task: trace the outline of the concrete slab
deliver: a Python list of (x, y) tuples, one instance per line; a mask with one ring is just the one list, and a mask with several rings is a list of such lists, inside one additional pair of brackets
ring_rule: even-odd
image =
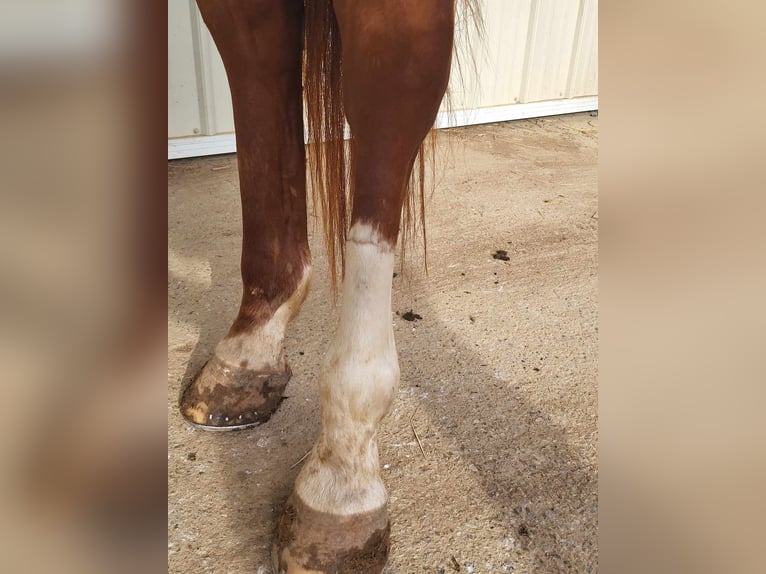
[[(429, 212), (428, 276), (418, 253), (413, 253), (394, 280), (393, 317), (402, 374), (398, 398), (380, 433), (380, 454), (390, 498), (393, 549), (386, 573), (597, 572), (597, 563), (597, 141), (597, 117), (584, 114), (461, 128), (438, 134), (441, 163)], [(175, 408), (181, 383), (198, 371), (236, 314), (239, 296), (240, 216), (235, 156), (219, 156), (169, 163), (168, 572), (269, 573), (271, 535), (275, 521), (319, 426), (319, 406), (316, 376), (335, 321), (325, 254), (318, 231), (311, 236), (316, 278), (302, 311), (287, 333), (286, 352), (294, 374), (281, 410), (263, 428), (233, 433), (207, 433), (187, 427)], [(411, 309), (423, 319), (409, 323), (400, 316)], [(508, 260), (492, 258), (497, 249), (506, 251)]]

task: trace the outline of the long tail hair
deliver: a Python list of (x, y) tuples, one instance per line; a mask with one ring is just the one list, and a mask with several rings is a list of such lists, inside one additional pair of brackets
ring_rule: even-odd
[[(308, 141), (308, 162), (313, 202), (321, 212), (324, 236), (331, 274), (333, 292), (337, 290), (339, 268), (342, 276), (345, 267), (344, 248), (349, 226), (353, 193), (354, 139), (345, 140), (346, 126), (343, 104), (341, 39), (332, 0), (305, 0), (303, 79)], [(401, 242), (403, 258), (407, 247), (420, 233), (423, 242), (424, 256), (427, 252), (425, 217), (426, 191), (426, 175), (433, 172), (435, 164), (435, 133), (433, 128), (420, 146), (408, 184), (402, 213)], [(463, 22), (470, 21), (482, 36), (482, 23), (478, 0), (456, 0), (456, 18), (461, 17)], [(458, 69), (461, 60), (457, 57)]]

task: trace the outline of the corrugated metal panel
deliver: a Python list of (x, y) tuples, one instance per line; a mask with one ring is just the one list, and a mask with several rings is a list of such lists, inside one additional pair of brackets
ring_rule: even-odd
[(569, 82), (566, 94), (568, 98), (587, 95), (594, 95), (598, 93), (598, 4), (597, 0), (581, 0), (581, 12), (578, 21), (578, 27), (573, 55), (571, 59), (571, 68)]
[(569, 74), (580, 2), (556, 0), (532, 0), (529, 21), (529, 30), (527, 38), (527, 54), (520, 102), (530, 102), (564, 98)]
[(458, 23), (458, 29), (465, 25), (471, 33), (467, 34), (459, 31), (456, 37), (457, 50), (460, 55), (462, 76), (458, 73), (453, 73), (450, 84), (453, 109), (470, 109), (511, 104), (519, 102), (523, 77), (531, 0), (484, 0), (482, 6), (485, 34), (484, 40), (478, 40), (471, 24)]
[[(536, 113), (559, 113), (594, 108), (595, 98), (576, 99), (597, 94), (598, 67), (597, 54), (597, 0), (482, 0), (486, 35), (482, 42), (476, 42), (470, 31), (457, 37), (458, 44), (463, 46), (462, 75), (454, 74), (450, 84), (453, 97), (452, 110), (462, 110), (448, 121), (441, 117), (438, 125), (461, 125), (529, 116)], [(199, 15), (193, 0), (169, 0), (169, 44), (168, 129), (169, 137), (226, 134), (234, 130), (232, 110), (224, 68), (213, 42)], [(233, 149), (233, 138), (224, 142), (219, 137), (211, 147), (212, 153)], [(195, 140), (187, 148), (197, 153), (205, 147)], [(182, 147), (174, 143), (175, 153)]]
[(170, 0), (168, 4), (168, 138), (181, 137), (200, 133), (199, 101), (198, 97), (196, 52), (192, 32), (192, 10), (197, 11), (194, 3), (187, 0)]

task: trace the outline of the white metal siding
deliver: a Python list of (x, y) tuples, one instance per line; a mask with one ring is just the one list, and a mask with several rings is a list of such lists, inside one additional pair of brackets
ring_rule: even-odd
[[(437, 126), (460, 125), (597, 109), (598, 58), (597, 53), (597, 0), (482, 0), (486, 37), (480, 42), (474, 41), (471, 31), (458, 35), (462, 74), (454, 73), (450, 84), (453, 114), (441, 113)], [(168, 134), (169, 140), (169, 157), (184, 157), (234, 151), (232, 108), (224, 68), (214, 44), (198, 13), (194, 0), (169, 0), (169, 19)]]
[(577, 27), (577, 34), (572, 58), (570, 75), (566, 95), (569, 99), (581, 95), (596, 95), (598, 91), (598, 7), (597, 0), (583, 0), (581, 4), (581, 12), (578, 19)]
[(483, 7), (485, 37), (477, 41), (475, 34), (468, 36), (459, 32), (456, 36), (458, 57), (461, 63), (458, 71), (453, 73), (450, 84), (454, 109), (469, 109), (518, 103), (523, 82), (526, 53), (526, 42), (531, 4), (531, 0), (484, 0)]
[(200, 133), (199, 103), (196, 74), (197, 66), (196, 51), (194, 47), (194, 36), (192, 32), (192, 3), (187, 0), (169, 0), (168, 10), (168, 137), (179, 137), (195, 135)]
[(527, 35), (527, 52), (520, 101), (525, 102), (548, 100), (564, 97), (576, 31), (579, 2), (572, 2), (557, 0), (532, 0), (529, 28)]

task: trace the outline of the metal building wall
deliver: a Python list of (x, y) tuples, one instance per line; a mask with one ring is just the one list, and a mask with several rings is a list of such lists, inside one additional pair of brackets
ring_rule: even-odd
[[(451, 82), (452, 110), (440, 114), (436, 124), (440, 127), (475, 124), (598, 109), (597, 0), (482, 0), (486, 37), (480, 42), (475, 42), (473, 30), (459, 22), (458, 40), (462, 74), (454, 74)], [(168, 0), (168, 155), (170, 159), (235, 151), (233, 116), (224, 69), (214, 44), (198, 13), (194, 0)]]

